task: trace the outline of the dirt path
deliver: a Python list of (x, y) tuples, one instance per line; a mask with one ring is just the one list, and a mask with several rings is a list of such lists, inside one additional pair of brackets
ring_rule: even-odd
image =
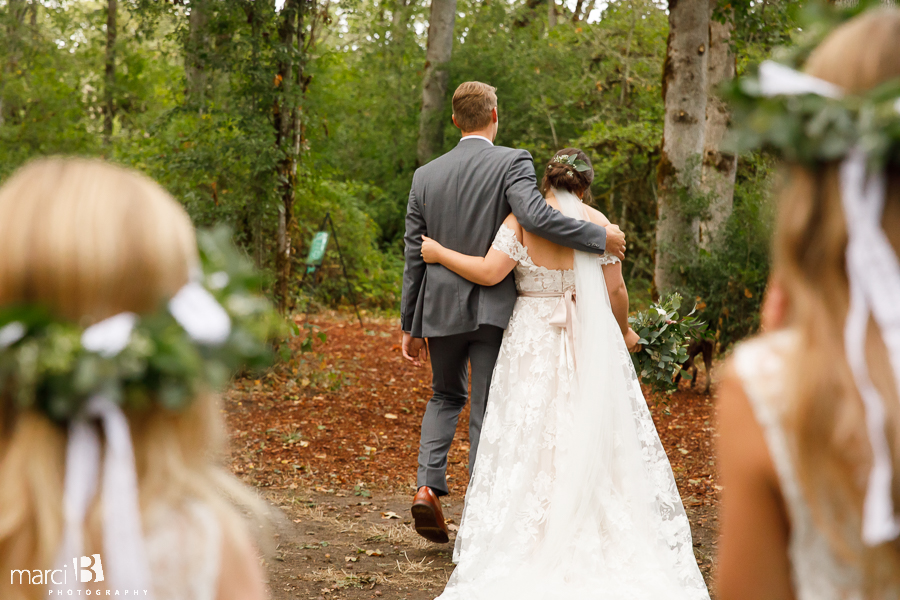
[[(417, 536), (411, 527), (408, 511), (410, 498), (406, 496), (374, 494), (371, 498), (275, 492), (267, 496), (285, 518), (277, 524), (276, 551), (267, 561), (270, 588), (273, 600), (340, 599), (357, 600), (375, 598), (415, 600), (431, 600), (439, 594), (453, 569), (451, 561), (452, 543), (444, 545), (432, 544)], [(711, 507), (686, 507), (693, 529), (695, 552), (705, 578), (709, 581), (715, 535), (715, 515)], [(462, 505), (461, 499), (445, 504), (445, 515), (458, 524)]]
[[(300, 353), (300, 339), (295, 342), (294, 358), (262, 380), (239, 380), (225, 398), (232, 437), (232, 468), (277, 508), (274, 526), (274, 551), (266, 560), (273, 599), (388, 598), (398, 600), (429, 600), (438, 595), (453, 569), (451, 561), (452, 544), (434, 545), (416, 536), (410, 525), (409, 506), (413, 493), (419, 423), (429, 394), (430, 371), (410, 368), (399, 356), (395, 321), (368, 319), (364, 330), (346, 316), (331, 314), (314, 319), (316, 333), (325, 333), (324, 342), (317, 339), (311, 352)], [(712, 455), (711, 398), (683, 389), (667, 399), (651, 398), (651, 410), (670, 459), (692, 525), (695, 554), (708, 583), (715, 555), (717, 486)], [(466, 484), (467, 416), (463, 414), (450, 460), (451, 495), (444, 501), (444, 511), (454, 530), (459, 521)]]

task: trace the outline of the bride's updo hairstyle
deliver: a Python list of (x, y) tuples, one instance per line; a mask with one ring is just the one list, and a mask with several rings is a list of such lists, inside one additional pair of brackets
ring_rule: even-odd
[[(594, 173), (590, 159), (580, 148), (566, 148), (556, 152), (546, 167), (541, 186), (542, 191), (545, 195), (551, 188), (567, 190), (576, 195), (582, 194), (585, 202), (590, 202), (590, 187), (594, 177)], [(571, 156), (575, 154), (576, 160), (582, 161), (588, 165), (589, 169), (585, 171), (579, 171), (572, 165), (556, 160), (559, 156)]]
[[(787, 428), (792, 429), (800, 482), (819, 529), (826, 532), (836, 555), (866, 575), (867, 598), (894, 597), (900, 586), (900, 540), (869, 548), (861, 540), (863, 505), (872, 458), (863, 405), (845, 355), (844, 328), (849, 302), (848, 277), (846, 269), (847, 227), (842, 207), (838, 161), (811, 169), (789, 164), (780, 204), (774, 243), (773, 274), (788, 296), (789, 312), (787, 325), (799, 332), (802, 342), (787, 371), (794, 375), (784, 399), (788, 408)], [(804, 71), (854, 93), (866, 92), (900, 76), (900, 9), (885, 8), (867, 12), (835, 30), (811, 55)], [(893, 500), (895, 509), (900, 506), (900, 406), (893, 374), (879, 329), (870, 321), (867, 353), (870, 376), (882, 396), (886, 413), (886, 431), (893, 462)], [(895, 251), (900, 251), (900, 164), (887, 166), (887, 188), (882, 226)]]
[[(0, 309), (18, 305), (39, 305), (68, 320), (87, 326), (124, 311), (143, 313), (154, 311), (188, 282), (191, 271), (199, 267), (194, 229), (186, 212), (165, 190), (144, 175), (97, 160), (52, 158), (34, 161), (17, 171), (0, 189)], [(137, 471), (140, 507), (146, 533), (162, 510), (183, 508), (186, 502), (199, 502), (212, 511), (223, 531), (223, 544), (237, 545), (249, 535), (240, 512), (226, 499), (226, 495), (254, 509), (256, 501), (223, 466), (226, 440), (220, 398), (208, 392), (196, 398), (182, 411), (170, 411), (156, 403), (136, 414), (125, 410), (131, 431)], [(17, 600), (46, 597), (43, 585), (12, 585), (5, 575), (14, 569), (51, 569), (62, 538), (64, 481), (67, 429), (51, 421), (43, 412), (18, 407), (11, 393), (0, 394), (0, 574), (0, 599)], [(85, 547), (89, 554), (101, 551), (101, 520), (99, 494), (86, 520)]]

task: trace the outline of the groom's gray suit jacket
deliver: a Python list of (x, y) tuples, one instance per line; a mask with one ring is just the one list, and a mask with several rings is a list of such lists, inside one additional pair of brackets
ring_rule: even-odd
[(604, 253), (606, 238), (605, 229), (589, 222), (567, 218), (547, 204), (538, 190), (532, 157), (527, 151), (495, 146), (483, 139), (469, 138), (461, 141), (456, 148), (418, 169), (414, 175), (408, 203), (405, 242), (405, 264), (401, 305), (401, 327), (415, 337), (441, 337), (474, 331), (482, 325), (492, 325), (506, 329), (516, 300), (516, 291), (512, 273), (497, 285), (490, 287), (479, 286), (462, 278), (439, 264), (426, 264), (421, 257), (421, 235), (426, 235), (448, 248), (469, 255), (484, 257), (505, 218), (513, 212), (524, 229), (558, 244), (593, 253)]

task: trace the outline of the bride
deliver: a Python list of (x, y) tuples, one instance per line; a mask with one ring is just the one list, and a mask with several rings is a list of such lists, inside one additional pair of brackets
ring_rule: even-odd
[[(439, 264), (480, 285), (496, 285), (514, 270), (519, 297), (505, 334), (493, 375), (486, 415), (454, 553), (456, 568), (439, 600), (515, 598), (540, 600), (581, 598), (619, 600), (710, 599), (693, 554), (691, 532), (670, 467), (641, 391), (628, 352), (640, 339), (627, 324), (628, 297), (617, 258), (576, 252), (524, 232), (512, 214), (504, 221), (486, 257), (470, 257), (447, 249), (426, 236), (421, 251), (426, 262)], [(607, 225), (606, 217), (581, 202), (594, 176), (588, 157), (579, 149), (561, 150), (547, 166), (543, 182), (547, 203), (568, 216)]]

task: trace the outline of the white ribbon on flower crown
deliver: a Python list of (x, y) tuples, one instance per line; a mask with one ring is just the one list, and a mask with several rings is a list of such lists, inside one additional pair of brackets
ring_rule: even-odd
[[(866, 153), (857, 147), (846, 156), (840, 168), (841, 194), (848, 234), (846, 262), (849, 281), (850, 301), (844, 332), (846, 356), (864, 405), (867, 430), (873, 453), (873, 465), (869, 476), (863, 512), (862, 538), (867, 545), (872, 546), (895, 539), (900, 535), (900, 521), (894, 511), (892, 492), (892, 462), (885, 429), (885, 408), (883, 399), (871, 381), (866, 360), (865, 345), (870, 314), (879, 327), (889, 355), (896, 382), (900, 385), (900, 262), (881, 226), (886, 189), (885, 172), (868, 173)], [(771, 61), (765, 61), (759, 69), (760, 90), (767, 96), (813, 94), (834, 98), (843, 97), (843, 91), (832, 84)], [(900, 98), (894, 106), (900, 113)]]
[[(127, 419), (119, 406), (102, 392), (89, 399), (82, 413), (69, 424), (63, 504), (65, 525), (63, 539), (58, 551), (55, 567), (65, 571), (84, 553), (83, 531), (88, 509), (96, 494), (99, 480), (102, 476), (103, 557), (106, 577), (99, 571), (96, 576), (110, 590), (147, 590), (146, 598), (153, 598), (150, 569), (143, 540), (134, 453)], [(230, 317), (220, 304), (199, 283), (191, 282), (182, 288), (169, 302), (169, 311), (195, 342), (215, 346), (224, 342), (232, 330)], [(115, 356), (127, 346), (138, 317), (132, 313), (121, 313), (91, 326), (83, 332), (81, 340), (84, 348), (110, 358)], [(53, 591), (65, 594), (83, 589), (77, 565), (73, 577), (64, 577), (65, 584), (51, 586)], [(101, 440), (94, 419), (101, 423), (106, 444), (101, 475)]]

